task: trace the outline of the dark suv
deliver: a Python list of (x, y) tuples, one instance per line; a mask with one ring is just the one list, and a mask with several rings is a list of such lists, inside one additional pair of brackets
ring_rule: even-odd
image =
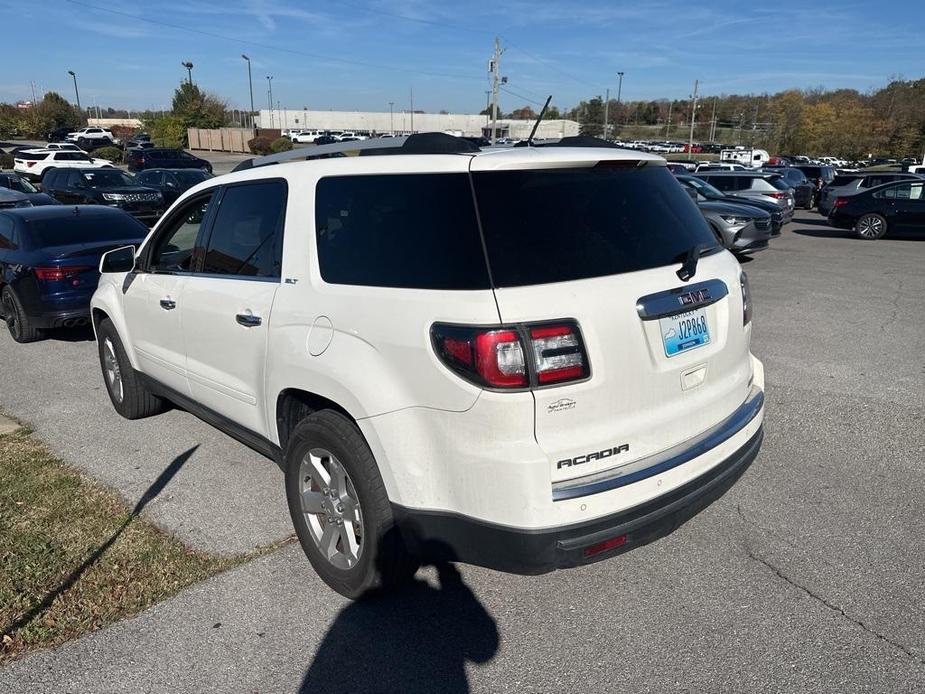
[(885, 184), (905, 180), (922, 180), (921, 175), (895, 172), (873, 172), (867, 173), (859, 172), (838, 175), (820, 191), (818, 199), (818, 212), (824, 216), (828, 216), (836, 199), (840, 197), (846, 197)]
[(212, 165), (207, 161), (197, 157), (181, 149), (155, 148), (135, 149), (127, 150), (125, 154), (125, 161), (130, 172), (135, 172), (155, 168), (161, 168), (178, 169), (183, 168), (204, 169), (212, 174)]
[(161, 192), (142, 186), (130, 175), (115, 169), (53, 169), (44, 178), (43, 186), (46, 192), (60, 202), (66, 204), (98, 204), (122, 209), (141, 221), (151, 225), (158, 220), (167, 207)]
[(794, 168), (798, 169), (803, 172), (815, 188), (813, 204), (818, 204), (819, 194), (823, 187), (833, 181), (837, 172), (832, 166), (824, 165), (797, 164)]

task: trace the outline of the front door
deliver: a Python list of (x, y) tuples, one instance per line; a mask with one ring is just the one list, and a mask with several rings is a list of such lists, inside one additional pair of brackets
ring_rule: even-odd
[(150, 241), (142, 256), (139, 270), (130, 275), (124, 298), (127, 327), (142, 372), (164, 385), (186, 396), (190, 394), (186, 372), (186, 357), (183, 333), (182, 310), (184, 293), (192, 267), (196, 243), (208, 214), (212, 193), (204, 193), (184, 205), (162, 224), (157, 235)]
[(191, 276), (184, 290), (182, 314), (186, 347), (188, 378), (193, 399), (250, 431), (269, 437), (269, 424), (258, 405), (265, 398), (267, 337), (273, 301), (280, 282), (283, 229), (287, 195), (287, 184), (279, 179), (228, 185), (219, 200), (211, 230), (202, 245), (202, 269)]

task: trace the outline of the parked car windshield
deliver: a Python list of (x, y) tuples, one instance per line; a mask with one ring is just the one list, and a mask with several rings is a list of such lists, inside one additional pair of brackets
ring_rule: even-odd
[(693, 246), (719, 250), (716, 239), (696, 206), (664, 166), (624, 167), (599, 166), (591, 168), (478, 172), (472, 175), (494, 284), (499, 287), (533, 285), (605, 276), (666, 266), (679, 261)]
[(107, 215), (103, 223), (99, 215), (68, 215), (45, 219), (31, 219), (25, 222), (32, 247), (45, 247), (88, 244), (137, 239), (143, 239), (149, 230), (139, 221), (127, 214), (119, 214)]
[(16, 191), (28, 194), (38, 193), (39, 191), (30, 183), (24, 179), (12, 176), (4, 176), (0, 178), (0, 187), (4, 187)]
[(134, 178), (123, 172), (115, 169), (102, 169), (95, 171), (86, 171), (82, 172), (83, 177), (91, 188), (104, 188), (113, 187), (136, 186), (140, 185)]
[(191, 169), (187, 170), (174, 171), (173, 174), (182, 185), (192, 186), (210, 178), (213, 176), (204, 170)]

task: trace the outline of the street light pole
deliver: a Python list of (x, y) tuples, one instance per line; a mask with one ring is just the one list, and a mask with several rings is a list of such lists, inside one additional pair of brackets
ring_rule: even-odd
[(606, 141), (609, 125), (609, 88), (607, 88), (605, 94), (604, 122), (603, 127), (603, 137)]
[(81, 112), (81, 107), (80, 103), (78, 86), (77, 83), (76, 74), (73, 70), (68, 70), (68, 74), (72, 76), (74, 85), (78, 112)]
[(185, 61), (180, 64), (187, 69), (188, 73), (188, 77), (189, 85), (191, 86), (193, 85), (192, 81), (191, 72), (194, 66), (192, 62)]
[[(617, 99), (618, 109), (616, 119), (617, 119), (617, 123), (619, 126), (619, 121), (622, 108), (621, 100), (622, 90), (622, 85), (624, 73), (623, 71), (617, 72), (619, 79)], [(619, 130), (619, 128), (616, 129)]]
[(270, 120), (270, 127), (272, 128), (274, 124), (273, 104), (272, 91), (272, 81), (273, 77), (268, 75), (266, 78), (268, 82), (268, 105)]
[(390, 109), (390, 134), (394, 135), (394, 131), (393, 110), (394, 102), (390, 101), (389, 103)]
[(241, 56), (247, 63), (250, 100), (250, 107), (251, 129), (255, 130), (253, 89), (252, 83), (251, 62), (249, 57), (242, 53)]

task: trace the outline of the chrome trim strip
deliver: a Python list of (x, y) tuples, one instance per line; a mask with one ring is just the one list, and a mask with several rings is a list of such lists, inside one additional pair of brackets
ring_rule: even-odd
[(656, 475), (691, 461), (723, 443), (747, 426), (760, 412), (764, 403), (764, 392), (753, 385), (744, 403), (728, 417), (710, 429), (697, 436), (660, 453), (625, 465), (589, 475), (552, 484), (553, 501), (561, 501), (594, 494), (618, 488)]
[(719, 279), (712, 279), (706, 281), (659, 292), (641, 297), (637, 301), (636, 307), (641, 320), (648, 321), (680, 314), (710, 305), (717, 302), (728, 295), (727, 285)]

